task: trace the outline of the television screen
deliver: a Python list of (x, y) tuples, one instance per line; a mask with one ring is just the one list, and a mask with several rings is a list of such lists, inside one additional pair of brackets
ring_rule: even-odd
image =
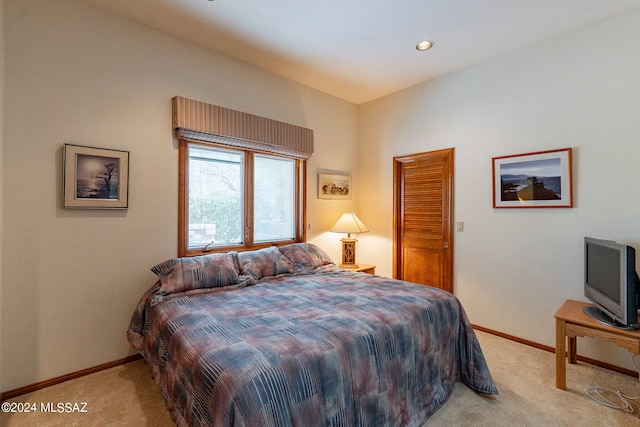
[(605, 246), (595, 244), (587, 245), (587, 251), (586, 283), (587, 283), (617, 302), (620, 303), (621, 299), (620, 278), (620, 263), (621, 251)]
[(585, 307), (585, 313), (596, 320), (611, 326), (630, 328), (636, 328), (638, 324), (637, 314), (638, 306), (638, 277), (635, 270), (635, 249), (630, 246), (606, 240), (585, 237), (584, 244), (584, 251), (585, 257), (584, 264), (585, 268), (584, 295), (595, 305)]

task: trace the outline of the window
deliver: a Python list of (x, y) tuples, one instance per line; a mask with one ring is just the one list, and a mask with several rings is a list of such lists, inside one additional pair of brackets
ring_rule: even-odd
[(179, 256), (196, 255), (207, 252), (249, 249), (304, 240), (303, 214), (304, 186), (303, 182), (304, 160), (284, 156), (180, 140), (180, 165), (181, 169), (180, 192), (184, 211), (179, 214), (180, 239)]
[(288, 159), (262, 155), (254, 155), (254, 193), (253, 198), (254, 238), (255, 242), (287, 241), (295, 240), (295, 165), (294, 159)]
[(173, 124), (179, 144), (178, 256), (192, 256), (214, 251), (247, 250), (273, 245), (305, 241), (306, 160), (313, 154), (313, 130), (302, 127), (182, 97), (172, 97)]
[(187, 245), (188, 249), (216, 246), (235, 246), (244, 244), (244, 222), (243, 218), (244, 202), (244, 153), (202, 147), (190, 144), (188, 148), (189, 152), (188, 163), (188, 210), (187, 214), (188, 222)]

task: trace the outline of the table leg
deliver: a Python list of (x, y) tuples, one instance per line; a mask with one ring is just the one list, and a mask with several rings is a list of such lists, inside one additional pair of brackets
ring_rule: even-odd
[[(563, 390), (566, 390), (566, 340), (566, 322), (560, 319), (556, 319), (556, 387)], [(575, 348), (575, 341), (574, 346)]]
[(577, 337), (573, 336), (574, 337), (568, 337), (568, 347), (567, 351), (568, 363), (572, 364), (576, 364), (577, 362)]

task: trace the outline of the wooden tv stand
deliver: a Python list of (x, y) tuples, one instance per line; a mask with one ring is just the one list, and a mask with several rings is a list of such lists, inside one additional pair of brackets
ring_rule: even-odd
[[(566, 364), (565, 353), (569, 363), (575, 364), (577, 360), (576, 353), (577, 345), (577, 337), (601, 337), (635, 354), (640, 354), (640, 330), (626, 330), (605, 325), (584, 314), (583, 309), (589, 303), (570, 300), (566, 300), (554, 316), (556, 320), (556, 387), (566, 391)], [(568, 337), (568, 351), (566, 344)]]

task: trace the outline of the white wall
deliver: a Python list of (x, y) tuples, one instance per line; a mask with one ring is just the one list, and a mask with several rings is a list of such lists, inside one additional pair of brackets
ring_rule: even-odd
[[(315, 132), (315, 152), (308, 164), (308, 203), (309, 241), (329, 243), (330, 255), (339, 256), (339, 240), (324, 232), (343, 210), (356, 210), (356, 200), (328, 203), (315, 199), (316, 173), (327, 169), (357, 173), (357, 106), (296, 84), (231, 59), (72, 0), (6, 0), (4, 11), (5, 64), (4, 141), (2, 214), (4, 229), (0, 343), (1, 388), (5, 391), (114, 360), (133, 354), (124, 335), (134, 308), (143, 292), (155, 282), (150, 267), (177, 254), (177, 150), (171, 127), (171, 97), (179, 95), (310, 128)], [(61, 150), (64, 143), (130, 150), (130, 208), (122, 211), (73, 210), (61, 209)]]
[[(555, 346), (554, 313), (566, 298), (583, 300), (583, 237), (587, 235), (617, 240), (632, 244), (640, 251), (640, 192), (637, 188), (640, 177), (640, 9), (555, 38), (361, 106), (360, 163), (360, 206), (363, 221), (373, 230), (360, 241), (361, 259), (377, 264), (379, 273), (391, 274), (392, 204), (392, 157), (455, 146), (455, 221), (464, 221), (464, 231), (455, 235), (455, 292), (461, 300), (473, 323), (550, 346)], [(573, 147), (574, 209), (492, 209), (492, 157), (566, 147)], [(613, 346), (579, 343), (579, 351), (605, 361), (629, 366), (630, 353), (620, 351), (614, 361), (609, 354)]]

